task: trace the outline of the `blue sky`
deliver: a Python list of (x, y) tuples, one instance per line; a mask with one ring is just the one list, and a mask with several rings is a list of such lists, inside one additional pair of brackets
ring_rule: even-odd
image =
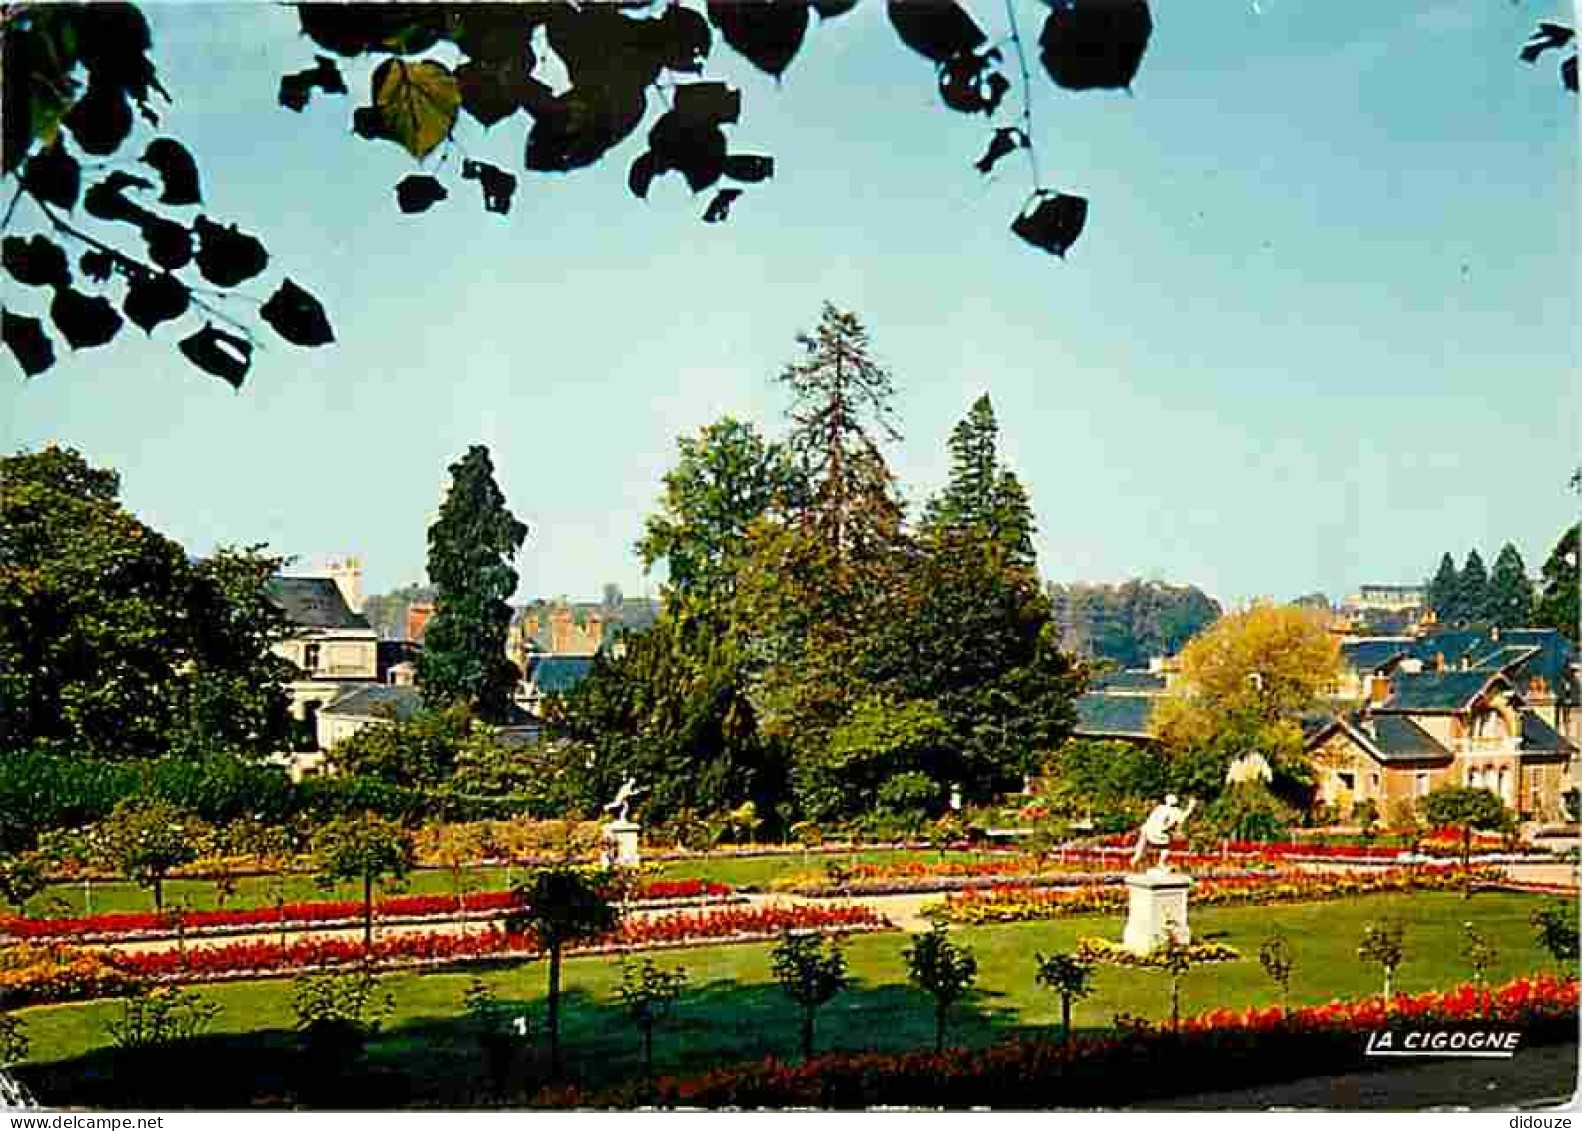
[[(862, 315), (896, 380), (905, 439), (888, 454), (915, 501), (943, 483), (947, 432), (981, 391), (993, 396), (1007, 458), (1033, 492), (1041, 570), (1054, 581), (1157, 577), (1198, 584), (1225, 601), (1420, 579), (1444, 551), (1493, 553), (1511, 539), (1535, 572), (1577, 504), (1563, 488), (1578, 446), (1577, 100), (1559, 88), (1553, 54), (1535, 69), (1515, 59), (1529, 28), (1565, 5), (1497, 0), (1381, 4), (1162, 0), (1134, 93), (1067, 94), (1034, 70), (1035, 135), (1049, 182), (1092, 199), (1087, 233), (1063, 263), (1021, 246), (1005, 229), (1029, 188), (1023, 164), (1009, 158), (987, 183), (971, 169), (990, 129), (939, 106), (929, 63), (902, 47), (874, 0), (818, 28), (778, 87), (716, 43), (717, 70), (744, 90), (733, 149), (777, 156), (776, 180), (749, 191), (723, 226), (697, 222), (705, 202), (668, 177), (643, 205), (625, 192), (625, 172), (644, 130), (596, 169), (564, 179), (524, 174), (511, 216), (484, 215), (470, 182), (425, 216), (401, 216), (390, 189), (414, 164), (402, 151), (349, 136), (350, 109), (365, 100), (366, 68), (347, 67), (352, 98), (319, 98), (300, 116), (275, 105), (278, 75), (313, 63), (291, 12), (268, 5), (152, 7), (160, 71), (176, 100), (163, 128), (200, 154), (208, 211), (263, 236), (276, 267), (324, 300), (339, 338), (331, 349), (301, 350), (269, 337), (241, 394), (186, 366), (170, 331), (70, 358), (36, 381), (0, 381), (0, 441), (9, 450), (56, 440), (122, 471), (127, 504), (193, 550), (260, 541), (285, 554), (361, 553), (370, 592), (423, 578), (426, 527), (452, 463), (471, 442), (488, 443), (511, 507), (533, 528), (521, 558), (522, 595), (595, 596), (608, 580), (639, 593), (645, 584), (632, 549), (681, 436), (728, 412), (780, 432), (783, 401), (772, 381), (827, 298)], [(464, 118), (455, 151), (519, 169), (527, 118), (483, 130)], [(969, 4), (992, 37), (1005, 29), (1001, 4)], [(1035, 39), (1041, 6), (1017, 9)]]

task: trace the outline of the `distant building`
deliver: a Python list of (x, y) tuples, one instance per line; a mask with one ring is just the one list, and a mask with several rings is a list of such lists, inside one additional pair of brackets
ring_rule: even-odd
[(315, 729), (317, 712), (354, 686), (376, 682), (380, 679), (378, 638), (364, 616), (352, 610), (346, 598), (344, 577), (275, 577), (269, 583), (268, 592), (292, 628), (291, 636), (275, 645), (274, 650), (297, 667), (298, 677), (288, 686), (293, 716)]
[(535, 715), (541, 714), (545, 698), (552, 694), (566, 695), (584, 679), (592, 668), (594, 660), (592, 656), (534, 654), (528, 655), (522, 692), (518, 700), (523, 708)]
[(1422, 585), (1405, 585), (1375, 584), (1359, 586), (1359, 593), (1347, 596), (1341, 603), (1341, 609), (1351, 611), (1363, 611), (1376, 610), (1390, 612), (1404, 612), (1426, 608), (1426, 591)]
[[(383, 723), (411, 721), (423, 709), (421, 693), (414, 685), (370, 685), (350, 691), (319, 712), (317, 721), (319, 746), (322, 750), (331, 751), (339, 743), (366, 727)], [(509, 746), (527, 745), (537, 741), (541, 729), (539, 719), (513, 705), (504, 723), (496, 727), (501, 744)]]
[(407, 607), (405, 622), (405, 640), (415, 644), (422, 644), (427, 624), (433, 615), (435, 607), (432, 602), (415, 602)]

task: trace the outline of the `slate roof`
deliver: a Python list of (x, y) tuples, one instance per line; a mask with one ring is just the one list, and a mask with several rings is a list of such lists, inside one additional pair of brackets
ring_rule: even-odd
[(1325, 727), (1306, 736), (1307, 746), (1311, 748), (1332, 730), (1338, 728), (1344, 731), (1376, 761), (1384, 765), (1399, 764), (1446, 763), (1452, 760), (1453, 754), (1414, 722), (1405, 716), (1375, 715), (1365, 718), (1358, 712), (1348, 712), (1333, 717)]
[(582, 656), (530, 655), (528, 659), (527, 681), (534, 685), (539, 692), (544, 694), (568, 692), (579, 684), (587, 675), (593, 664), (593, 657)]
[(1090, 738), (1109, 737), (1152, 738), (1148, 723), (1158, 698), (1152, 696), (1129, 694), (1115, 695), (1091, 692), (1078, 697), (1074, 704), (1078, 721), (1074, 732), (1077, 736)]
[(321, 710), (321, 714), (350, 717), (393, 718), (400, 721), (408, 721), (422, 709), (421, 691), (411, 684), (398, 686), (370, 684), (345, 693)]
[(1391, 680), (1391, 695), (1376, 709), (1382, 712), (1434, 713), (1449, 713), (1465, 709), (1490, 682), (1505, 679), (1500, 673), (1486, 670), (1426, 672), (1412, 674), (1396, 674)]
[(1093, 689), (1114, 692), (1161, 693), (1166, 689), (1166, 679), (1163, 674), (1144, 670), (1125, 670), (1105, 673), (1094, 679)]
[(1574, 748), (1574, 744), (1556, 732), (1545, 720), (1532, 710), (1524, 710), (1521, 715), (1522, 730), (1520, 748), (1523, 753), (1542, 753), (1569, 754)]
[(1461, 659), (1489, 647), (1488, 631), (1476, 629), (1456, 629), (1431, 633), (1417, 640), (1412, 649), (1413, 655), (1422, 660), (1426, 667), (1432, 668), (1437, 657), (1442, 656), (1447, 668), (1459, 666)]
[(1513, 679), (1520, 690), (1526, 691), (1529, 681), (1535, 676), (1543, 678), (1552, 694), (1558, 693), (1565, 702), (1576, 704), (1580, 698), (1575, 669), (1577, 654), (1575, 646), (1564, 635), (1553, 629), (1511, 629), (1501, 631), (1498, 643), (1500, 647), (1525, 647), (1537, 649), (1536, 653), (1514, 670)]
[(371, 630), (370, 622), (363, 615), (352, 612), (334, 579), (314, 577), (274, 577), (268, 582), (267, 591), (274, 603), (281, 608), (290, 624), (297, 628), (327, 630), (332, 629), (348, 629)]
[(1513, 646), (1497, 646), (1495, 650), (1473, 658), (1472, 665), (1475, 669), (1505, 671), (1540, 654), (1537, 647)]
[(1343, 659), (1350, 668), (1360, 673), (1372, 673), (1386, 667), (1398, 659), (1410, 654), (1412, 641), (1408, 639), (1362, 639), (1343, 644), (1341, 648)]

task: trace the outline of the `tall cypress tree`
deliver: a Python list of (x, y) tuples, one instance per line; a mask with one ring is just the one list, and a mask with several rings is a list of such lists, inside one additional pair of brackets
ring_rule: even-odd
[(923, 529), (937, 536), (946, 532), (991, 540), (1005, 552), (1007, 561), (1030, 569), (1034, 563), (1032, 537), (1036, 527), (1028, 494), (1014, 473), (1003, 466), (998, 457), (998, 426), (988, 395), (982, 395), (973, 403), (967, 416), (953, 430), (948, 444), (952, 460), (948, 486), (926, 506)]
[(1500, 551), (1490, 577), (1488, 588), (1488, 617), (1500, 627), (1520, 627), (1530, 623), (1533, 609), (1534, 593), (1523, 559), (1513, 544), (1507, 543)]
[(1448, 623), (1458, 620), (1459, 577), (1451, 554), (1447, 552), (1442, 556), (1438, 571), (1428, 584), (1426, 592), (1426, 602), (1439, 622)]
[(511, 513), (496, 481), (489, 451), (476, 444), (451, 469), (451, 486), (429, 535), (428, 573), (436, 591), (435, 611), (426, 628), (416, 673), (426, 706), (466, 705), (484, 720), (499, 720), (506, 715), (518, 673), (505, 654), (511, 611), (508, 600), (518, 585), (518, 575), (512, 564), (529, 530)]
[(1470, 551), (1458, 578), (1455, 620), (1462, 622), (1477, 622), (1489, 619), (1489, 599), (1487, 570), (1476, 548)]

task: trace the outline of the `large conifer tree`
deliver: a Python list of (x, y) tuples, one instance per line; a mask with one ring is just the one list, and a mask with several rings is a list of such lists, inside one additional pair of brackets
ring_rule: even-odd
[(1438, 570), (1427, 586), (1426, 603), (1440, 622), (1448, 623), (1459, 620), (1459, 577), (1451, 554), (1446, 552), (1442, 557)]
[(927, 505), (923, 525), (926, 532), (938, 537), (948, 534), (988, 540), (999, 546), (1014, 564), (1031, 568), (1034, 563), (1032, 541), (1034, 518), (1026, 490), (1014, 473), (1004, 467), (998, 456), (998, 426), (989, 397), (985, 394), (975, 401), (968, 414), (953, 430), (948, 444), (951, 455), (950, 477), (946, 488)]
[(1574, 523), (1566, 530), (1553, 549), (1542, 568), (1543, 583), (1534, 618), (1535, 624), (1556, 629), (1575, 642), (1579, 637), (1579, 537), (1582, 527)]
[(510, 511), (495, 478), (488, 449), (476, 444), (451, 469), (451, 485), (434, 525), (429, 528), (429, 576), (436, 589), (435, 612), (424, 633), (424, 648), (418, 659), (418, 679), (426, 706), (466, 705), (481, 718), (497, 721), (506, 715), (518, 673), (505, 654), (511, 611), (508, 601), (519, 583), (513, 562), (529, 531)]
[(1455, 607), (1456, 614), (1455, 620), (1461, 622), (1479, 622), (1489, 619), (1489, 593), (1487, 570), (1476, 548), (1470, 551), (1458, 577), (1457, 592)]
[(1530, 624), (1534, 599), (1533, 586), (1528, 576), (1523, 559), (1513, 544), (1507, 543), (1500, 551), (1489, 580), (1487, 610), (1489, 619), (1501, 627), (1518, 627)]

